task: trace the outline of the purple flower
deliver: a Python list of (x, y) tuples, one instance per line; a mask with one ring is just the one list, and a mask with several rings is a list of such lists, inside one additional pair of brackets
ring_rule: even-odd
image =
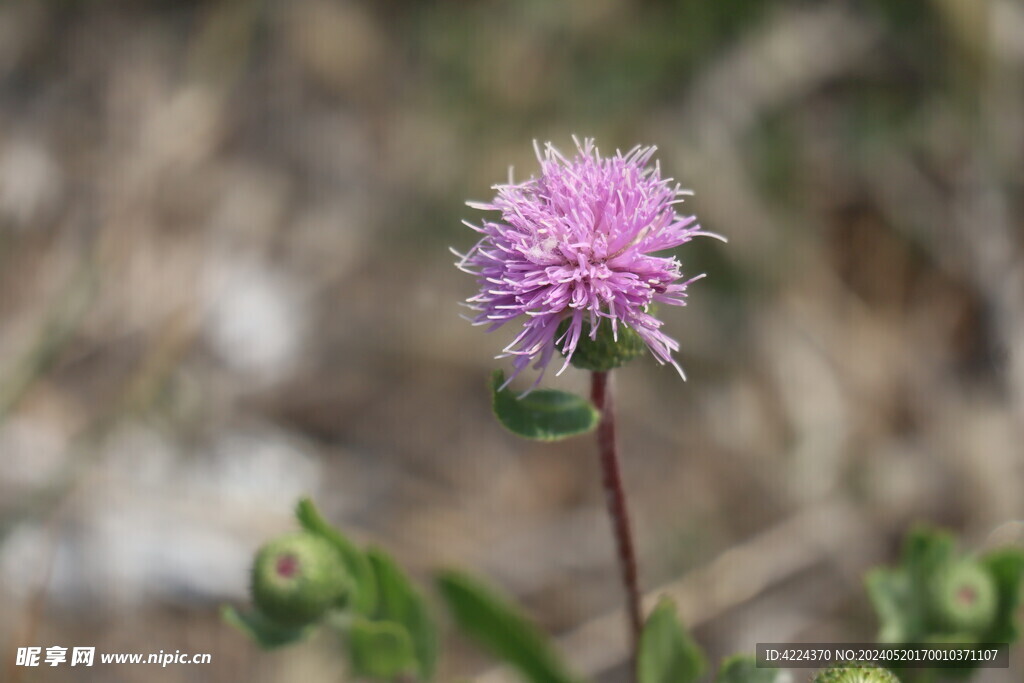
[(568, 365), (586, 328), (594, 340), (604, 318), (617, 340), (619, 325), (626, 325), (640, 337), (660, 363), (669, 363), (683, 372), (671, 355), (680, 345), (662, 331), (662, 321), (648, 313), (651, 303), (685, 305), (686, 287), (704, 275), (683, 279), (679, 261), (674, 256), (656, 255), (700, 236), (722, 237), (701, 230), (694, 216), (680, 216), (674, 208), (692, 193), (661, 177), (659, 164), (649, 165), (656, 147), (641, 147), (603, 159), (591, 139), (575, 140), (578, 153), (569, 160), (548, 142), (543, 151), (536, 147), (542, 175), (517, 184), (496, 185), (497, 195), (491, 203), (468, 202), (469, 207), (501, 213), (500, 220), (486, 220), (480, 227), (465, 223), (484, 236), (457, 264), (460, 269), (477, 276), (481, 291), (466, 302), (477, 313), (471, 321), (492, 331), (522, 316), (524, 328), (497, 358), (513, 356), (511, 379), (532, 364), (542, 374), (559, 347)]

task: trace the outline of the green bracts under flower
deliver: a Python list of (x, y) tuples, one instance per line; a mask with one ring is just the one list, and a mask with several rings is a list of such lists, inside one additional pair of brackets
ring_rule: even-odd
[[(589, 323), (584, 322), (580, 338), (570, 361), (575, 367), (589, 371), (605, 372), (621, 366), (642, 355), (646, 349), (645, 342), (631, 329), (620, 321), (613, 335), (611, 320), (599, 323), (595, 340), (590, 338), (591, 330)], [(571, 319), (567, 318), (559, 325), (555, 339), (561, 338), (568, 330)]]

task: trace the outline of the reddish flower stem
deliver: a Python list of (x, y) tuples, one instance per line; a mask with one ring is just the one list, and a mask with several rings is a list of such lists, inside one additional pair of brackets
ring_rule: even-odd
[(622, 579), (626, 594), (628, 620), (634, 660), (637, 652), (642, 625), (642, 606), (638, 578), (638, 573), (626, 499), (617, 456), (615, 418), (610, 373), (596, 371), (592, 373), (591, 390), (591, 399), (596, 408), (601, 411), (601, 418), (597, 430), (598, 443), (606, 500), (616, 542)]

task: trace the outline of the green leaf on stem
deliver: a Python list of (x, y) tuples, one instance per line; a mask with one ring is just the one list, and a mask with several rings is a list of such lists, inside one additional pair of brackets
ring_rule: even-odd
[(354, 674), (360, 677), (382, 678), (386, 679), (418, 670), (417, 661), (412, 641), (407, 630), (399, 624), (388, 621), (371, 621), (364, 618), (357, 618), (349, 627), (347, 640), (350, 665)]
[(998, 597), (997, 613), (993, 625), (981, 639), (987, 642), (1000, 643), (1014, 643), (1019, 635), (1019, 627), (1016, 621), (1016, 614), (1021, 602), (1022, 579), (1024, 579), (1024, 551), (1016, 548), (1007, 548), (991, 552), (980, 559), (980, 563), (988, 570), (994, 581)]
[(905, 542), (903, 554), (903, 565), (907, 568), (912, 580), (926, 582), (956, 558), (955, 542), (953, 536), (945, 531), (925, 527), (921, 527), (911, 531)]
[(866, 573), (865, 582), (870, 599), (880, 622), (878, 640), (883, 643), (895, 643), (910, 642), (924, 634), (926, 630), (919, 597), (905, 571), (898, 569), (875, 568)]
[(319, 535), (332, 544), (338, 551), (346, 568), (354, 583), (353, 591), (348, 603), (355, 612), (364, 615), (370, 615), (375, 608), (377, 599), (377, 588), (373, 570), (367, 556), (362, 552), (340, 532), (326, 521), (309, 498), (303, 498), (297, 505), (296, 516), (301, 526), (309, 532)]
[(911, 531), (905, 542), (900, 565), (890, 568), (875, 568), (868, 572), (865, 580), (869, 596), (880, 621), (879, 641), (886, 643), (914, 642), (922, 640), (938, 632), (935, 622), (932, 589), (938, 576), (956, 559), (955, 546), (952, 536), (944, 531), (921, 527)]
[(503, 426), (516, 435), (538, 441), (555, 441), (592, 431), (599, 423), (600, 413), (589, 401), (574, 394), (555, 390), (536, 390), (521, 398), (517, 397), (509, 388), (501, 388), (505, 381), (504, 373), (497, 369), (492, 376), (491, 385), (493, 411)]
[(460, 629), (493, 655), (517, 668), (530, 683), (575, 683), (576, 679), (571, 676), (543, 633), (507, 600), (488, 587), (458, 571), (450, 570), (438, 574), (437, 581), (439, 591)]
[(283, 626), (273, 621), (258, 611), (241, 612), (230, 606), (224, 606), (221, 610), (222, 619), (246, 635), (261, 648), (267, 650), (298, 642), (312, 633), (315, 629), (315, 625), (295, 627)]
[(422, 679), (430, 680), (433, 676), (437, 658), (437, 635), (435, 626), (428, 613), (425, 601), (390, 557), (378, 549), (371, 549), (366, 553), (374, 572), (378, 593), (378, 602), (375, 614), (375, 621), (393, 622), (401, 626), (409, 636), (415, 658), (417, 672)]
[(648, 618), (641, 635), (637, 660), (638, 683), (691, 683), (700, 677), (706, 666), (704, 656), (692, 638), (679, 621), (674, 602), (664, 597)]

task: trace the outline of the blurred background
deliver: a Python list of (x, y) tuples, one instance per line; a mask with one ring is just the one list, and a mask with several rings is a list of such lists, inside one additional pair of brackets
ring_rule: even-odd
[[(949, 526), (970, 550), (1023, 541), (1024, 515), (1024, 5), (1014, 0), (844, 1), (495, 0), (9, 1), (0, 4), (0, 673), (3, 681), (342, 681), (338, 646), (325, 637), (267, 656), (218, 619), (220, 603), (245, 603), (251, 554), (265, 538), (293, 528), (292, 505), (305, 493), (353, 537), (389, 550), (427, 586), (432, 569), (455, 564), (486, 575), (550, 631), (579, 670), (607, 682), (619, 680), (626, 646), (617, 573), (591, 439), (531, 445), (506, 434), (490, 415), (486, 382), (503, 342), (458, 318), (476, 283), (453, 267), (449, 245), (464, 251), (476, 238), (459, 220), (482, 217), (462, 202), (488, 199), (511, 165), (520, 179), (534, 173), (533, 139), (572, 149), (571, 135), (594, 136), (603, 151), (657, 143), (663, 170), (697, 193), (685, 206), (731, 243), (693, 242), (678, 253), (688, 274), (709, 273), (691, 289), (690, 307), (663, 311), (689, 381), (647, 358), (618, 373), (621, 440), (646, 590), (671, 593), (713, 660), (763, 641), (871, 641), (877, 628), (861, 580), (866, 567), (897, 560), (900, 538), (917, 521)], [(92, 645), (102, 652), (210, 652), (210, 665), (15, 668), (18, 645)], [(450, 636), (440, 679), (498, 680), (474, 648)], [(549, 385), (583, 391), (587, 377), (572, 370)], [(1019, 681), (1011, 671), (990, 670), (979, 682)]]

